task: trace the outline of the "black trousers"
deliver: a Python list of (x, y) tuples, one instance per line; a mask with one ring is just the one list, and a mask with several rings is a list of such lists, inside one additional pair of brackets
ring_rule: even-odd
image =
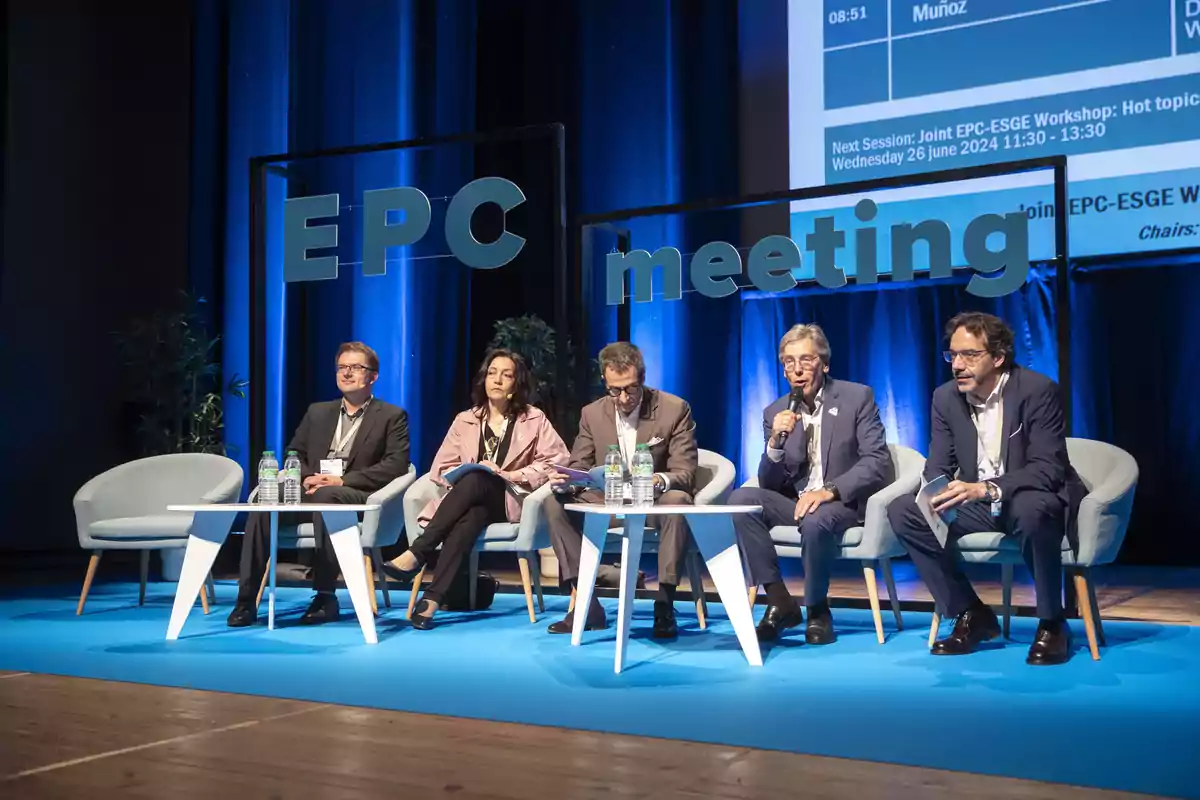
[[(266, 569), (270, 543), (270, 514), (259, 512), (250, 512), (243, 541), (237, 602), (253, 604)], [(296, 525), (306, 522), (313, 524), (316, 547), (313, 558), (313, 589), (319, 592), (334, 592), (339, 572), (337, 562), (322, 515), (309, 512), (283, 512), (279, 516), (279, 526)], [(368, 492), (343, 486), (323, 486), (311, 494), (303, 493), (301, 499), (304, 504), (363, 504), (369, 496)]]
[(489, 473), (477, 471), (466, 475), (457, 482), (445, 496), (422, 533), (409, 548), (422, 565), (428, 563), (440, 544), (435, 578), (424, 594), (426, 598), (441, 604), (463, 562), (489, 524), (507, 521), (504, 480)]
[(899, 497), (888, 506), (888, 517), (894, 531), (912, 559), (921, 577), (933, 596), (939, 610), (945, 617), (955, 617), (981, 601), (963, 572), (952, 542), (969, 533), (998, 531), (1017, 538), (1023, 558), (1034, 578), (1038, 617), (1043, 620), (1057, 620), (1064, 616), (1062, 600), (1062, 548), (1066, 527), (1066, 509), (1064, 501), (1055, 493), (1023, 490), (1004, 500), (1000, 517), (993, 517), (986, 501), (959, 505), (956, 519), (949, 527), (947, 547), (943, 548), (917, 508), (915, 496)]
[(801, 550), (805, 581), (804, 598), (805, 605), (816, 606), (826, 601), (832, 568), (837, 556), (841, 534), (859, 523), (857, 511), (839, 501), (824, 503), (797, 523), (793, 515), (797, 501), (778, 492), (758, 487), (745, 487), (734, 490), (729, 499), (730, 504), (762, 505), (762, 514), (738, 514), (734, 516), (734, 524), (740, 546), (746, 558), (754, 582), (765, 586), (782, 580), (775, 546), (769, 531), (774, 526), (798, 526), (801, 538)]

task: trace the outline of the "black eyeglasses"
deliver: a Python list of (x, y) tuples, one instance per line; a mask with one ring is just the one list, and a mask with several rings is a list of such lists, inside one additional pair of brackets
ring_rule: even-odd
[(641, 393), (643, 386), (635, 384), (623, 387), (607, 387), (607, 391), (610, 396), (616, 398), (622, 395), (623, 393), (630, 397), (633, 397)]
[(960, 357), (968, 363), (975, 363), (989, 352), (985, 350), (963, 350), (961, 351), (947, 350), (942, 352), (944, 360), (948, 363), (953, 363), (956, 357)]
[(367, 372), (373, 371), (367, 366), (359, 364), (352, 364), (342, 365), (338, 364), (336, 367), (336, 373), (349, 373), (353, 375), (358, 375)]

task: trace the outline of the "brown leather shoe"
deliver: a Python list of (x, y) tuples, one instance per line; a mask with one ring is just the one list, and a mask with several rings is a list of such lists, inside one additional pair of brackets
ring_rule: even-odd
[(1026, 663), (1032, 665), (1055, 665), (1064, 663), (1070, 659), (1072, 647), (1072, 637), (1069, 625), (1065, 620), (1042, 620), (1039, 624), (1034, 640), (1028, 652)]

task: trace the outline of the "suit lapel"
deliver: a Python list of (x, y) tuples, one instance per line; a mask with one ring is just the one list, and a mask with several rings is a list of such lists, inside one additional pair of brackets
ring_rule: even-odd
[(1000, 455), (1000, 464), (1007, 471), (1007, 460), (1010, 438), (1013, 434), (1018, 420), (1018, 397), (1017, 386), (1019, 370), (1014, 367), (1010, 372), (1002, 393), (1002, 427)]
[(319, 472), (320, 463), (328, 454), (335, 434), (338, 418), (341, 411), (341, 400), (329, 403), (317, 421), (313, 433), (318, 439), (314, 442), (310, 443), (312, 464), (310, 465), (314, 472)]
[(656, 421), (658, 405), (658, 396), (656, 390), (648, 390), (639, 411), (636, 440), (636, 444), (645, 444), (656, 435)]
[(379, 408), (378, 401), (373, 400), (367, 407), (364, 412), (362, 421), (352, 443), (347, 462), (347, 471), (354, 465), (372, 433), (377, 421)]
[(605, 397), (601, 402), (598, 408), (600, 419), (596, 420), (592, 428), (595, 455), (598, 465), (602, 465), (605, 454), (609, 446), (618, 444), (615, 422), (615, 415), (616, 411), (615, 404), (611, 397)]
[(504, 462), (499, 466), (506, 471), (521, 455), (527, 444), (531, 443), (532, 437), (526, 433), (527, 417), (523, 413), (520, 418), (514, 419), (512, 423), (513, 429)]
[(836, 381), (827, 378), (824, 388), (822, 404), (821, 435), (820, 448), (822, 469), (825, 476), (829, 476), (829, 459), (834, 430), (838, 418), (837, 405), (837, 393)]

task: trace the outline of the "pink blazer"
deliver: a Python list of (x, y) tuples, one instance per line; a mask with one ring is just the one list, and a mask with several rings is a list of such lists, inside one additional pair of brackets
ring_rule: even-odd
[[(569, 458), (568, 449), (543, 412), (535, 407), (531, 406), (516, 419), (505, 460), (500, 466), (504, 471), (517, 473), (520, 485), (532, 491), (547, 481), (555, 466), (566, 464)], [(430, 472), (435, 483), (447, 489), (450, 485), (440, 477), (450, 470), (464, 463), (477, 462), (481, 423), (476, 408), (458, 414), (453, 420), (445, 438), (434, 458)], [(506, 493), (506, 508), (508, 520), (515, 523), (520, 520), (520, 501), (510, 493)], [(419, 515), (419, 521), (423, 525), (431, 519), (443, 498), (439, 497), (426, 505)]]

